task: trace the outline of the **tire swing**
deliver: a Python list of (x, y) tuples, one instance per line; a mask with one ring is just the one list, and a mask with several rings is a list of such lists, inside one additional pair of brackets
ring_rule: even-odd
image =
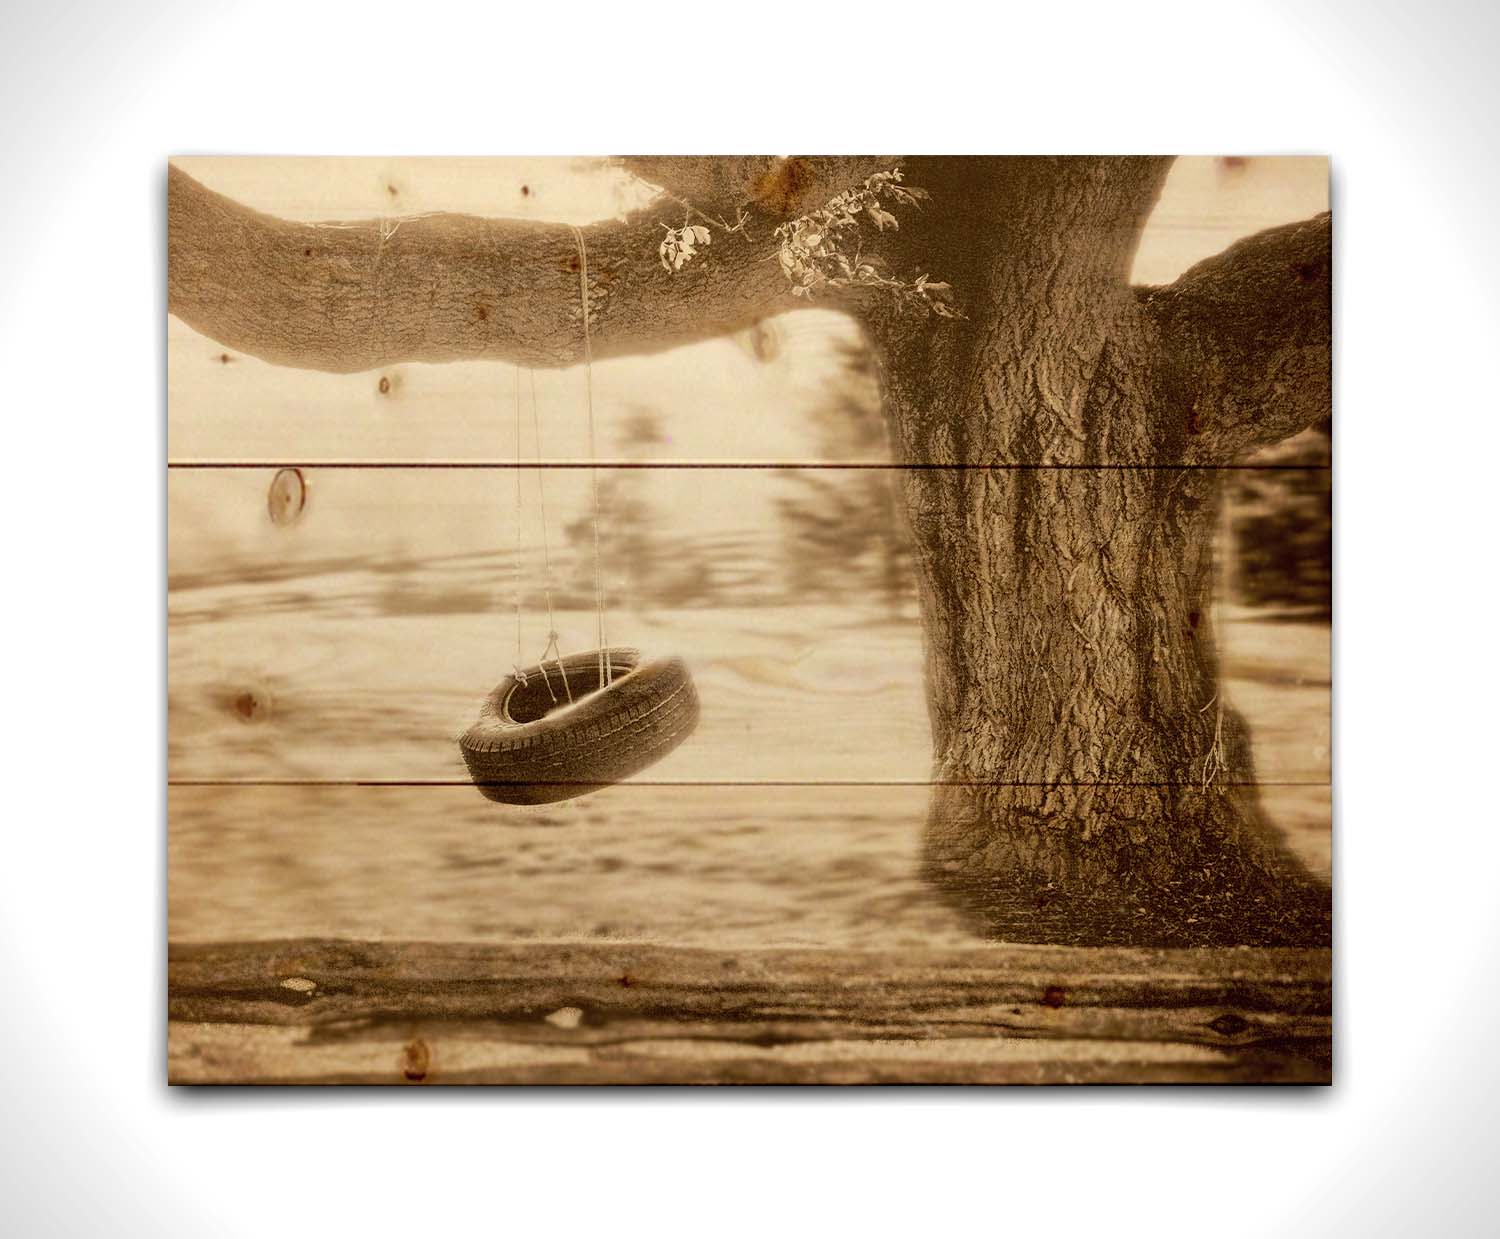
[(537, 474), (548, 629), (548, 642), (537, 663), (522, 667), (522, 606), (519, 577), (521, 494), (521, 409), (519, 368), (515, 374), (517, 461), (516, 660), (513, 671), (485, 699), (478, 719), (460, 738), (459, 745), (473, 783), (486, 798), (499, 803), (529, 806), (578, 797), (629, 777), (666, 756), (692, 732), (700, 716), (696, 690), (685, 663), (678, 657), (647, 659), (635, 648), (609, 646), (605, 634), (605, 602), (599, 543), (600, 512), (593, 407), (586, 248), (581, 231), (573, 227), (579, 257), (593, 511), (594, 585), (598, 646), (591, 652), (562, 656), (554, 616), (543, 476), (534, 374), (531, 378), (531, 407), (538, 461)]

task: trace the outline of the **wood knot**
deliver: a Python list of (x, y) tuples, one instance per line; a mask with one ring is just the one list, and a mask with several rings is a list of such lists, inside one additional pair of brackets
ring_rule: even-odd
[(576, 1007), (563, 1007), (544, 1017), (546, 1023), (564, 1030), (572, 1030), (579, 1027), (583, 1019), (583, 1011)]
[(297, 521), (306, 507), (307, 495), (307, 483), (302, 471), (297, 468), (282, 468), (275, 474), (268, 489), (267, 508), (270, 519), (279, 526), (288, 526)]
[(420, 1038), (415, 1038), (404, 1046), (402, 1054), (400, 1067), (403, 1078), (410, 1082), (421, 1082), (428, 1076), (431, 1063), (431, 1052), (426, 1042)]
[(249, 724), (263, 721), (270, 714), (270, 701), (265, 695), (251, 690), (245, 690), (235, 695), (230, 702), (231, 710), (241, 722)]
[(1056, 1009), (1063, 1006), (1066, 1000), (1066, 992), (1062, 987), (1054, 985), (1046, 988), (1041, 999), (1041, 1004), (1052, 1009)]
[(1225, 1012), (1209, 1022), (1208, 1027), (1215, 1032), (1224, 1037), (1236, 1037), (1249, 1030), (1252, 1026), (1248, 1020), (1232, 1012)]

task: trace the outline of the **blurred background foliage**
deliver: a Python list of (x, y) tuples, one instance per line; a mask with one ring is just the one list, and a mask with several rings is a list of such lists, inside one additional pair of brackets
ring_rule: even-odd
[(1299, 435), (1256, 454), (1249, 463), (1280, 466), (1276, 469), (1242, 470), (1231, 473), (1226, 503), (1230, 563), (1228, 576), (1230, 600), (1244, 605), (1292, 610), (1307, 618), (1331, 619), (1332, 555), (1332, 518), (1331, 419), (1327, 419)]
[[(790, 590), (809, 601), (827, 601), (859, 590), (897, 617), (916, 605), (909, 546), (899, 508), (899, 474), (887, 468), (803, 470), (789, 475), (789, 486), (777, 502)], [(880, 414), (880, 397), (873, 353), (861, 343), (840, 343), (838, 377), (826, 400), (811, 411), (821, 460), (864, 460), (873, 448), (885, 456), (886, 431)]]
[[(832, 601), (860, 595), (895, 619), (915, 616), (916, 600), (910, 549), (899, 507), (899, 473), (885, 468), (784, 469), (776, 476), (775, 541), (758, 529), (704, 531), (683, 528), (653, 495), (649, 469), (606, 470), (601, 474), (602, 542), (609, 572), (623, 583), (623, 592), (653, 608), (773, 605)], [(1220, 542), (1221, 582), (1229, 603), (1284, 612), (1288, 617), (1326, 621), (1331, 613), (1331, 419), (1244, 461), (1265, 468), (1234, 470), (1227, 481)], [(809, 409), (819, 460), (857, 462), (887, 455), (874, 357), (860, 341), (839, 341), (837, 362), (824, 398)], [(646, 405), (634, 405), (625, 419), (619, 441), (626, 455), (647, 461), (666, 440), (661, 413)], [(566, 526), (571, 562), (581, 569), (591, 565), (593, 524), (586, 512)], [(586, 603), (588, 583), (580, 577), (564, 587), (569, 603)]]

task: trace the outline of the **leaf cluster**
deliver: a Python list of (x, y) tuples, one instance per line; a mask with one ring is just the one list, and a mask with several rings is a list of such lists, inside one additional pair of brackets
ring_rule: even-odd
[(666, 234), (659, 246), (659, 257), (664, 268), (670, 271), (678, 271), (697, 254), (697, 246), (708, 246), (711, 241), (710, 229), (700, 224), (685, 223), (681, 228), (673, 228), (663, 224)]
[(872, 224), (876, 234), (899, 230), (899, 221), (888, 207), (917, 207), (930, 196), (925, 190), (904, 184), (900, 167), (872, 175), (862, 185), (843, 191), (817, 210), (779, 226), (775, 231), (780, 265), (792, 286), (792, 296), (809, 299), (823, 289), (876, 288), (891, 292), (902, 306), (912, 306), (948, 319), (964, 317), (952, 303), (952, 286), (923, 274), (910, 281), (894, 277), (880, 255), (866, 252), (862, 244), (866, 228)]

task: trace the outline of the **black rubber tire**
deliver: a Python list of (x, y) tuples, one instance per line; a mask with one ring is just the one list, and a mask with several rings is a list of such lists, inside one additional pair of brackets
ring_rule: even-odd
[[(523, 677), (508, 675), (486, 699), (477, 722), (458, 741), (472, 780), (485, 797), (500, 803), (530, 805), (555, 802), (582, 795), (631, 776), (665, 756), (692, 732), (699, 718), (698, 696), (685, 663), (677, 657), (643, 661), (638, 650), (614, 647), (607, 652), (614, 682), (599, 692), (598, 650), (561, 659), (576, 703), (569, 706), (556, 662), (526, 669)], [(552, 704), (553, 693), (563, 704)]]

